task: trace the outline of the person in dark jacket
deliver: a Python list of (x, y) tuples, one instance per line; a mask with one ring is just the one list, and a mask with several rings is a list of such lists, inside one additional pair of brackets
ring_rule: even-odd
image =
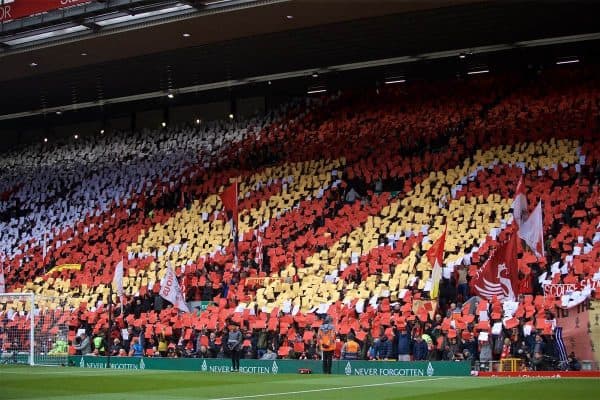
[(262, 357), (267, 351), (269, 343), (269, 335), (267, 329), (265, 328), (260, 331), (256, 336), (257, 336), (257, 341), (256, 345), (257, 351), (257, 358), (261, 360)]
[(231, 356), (232, 364), (232, 371), (239, 371), (239, 367), (240, 353), (242, 341), (242, 334), (240, 331), (238, 325), (234, 324), (231, 331), (229, 333), (227, 340), (227, 347), (230, 352)]
[(121, 350), (124, 349), (120, 341), (120, 339), (116, 338), (113, 340), (113, 344), (110, 347), (109, 351), (111, 356), (118, 356)]
[(374, 348), (374, 359), (381, 360), (388, 359), (392, 358), (392, 343), (388, 339), (386, 335), (382, 334), (379, 339), (375, 341)]
[(422, 360), (427, 360), (428, 351), (427, 344), (420, 335), (415, 337), (415, 341), (413, 347), (413, 353), (414, 359), (415, 361)]
[(398, 361), (410, 361), (410, 356), (412, 344), (411, 336), (408, 330), (408, 327), (405, 326), (403, 329), (397, 331), (395, 339), (397, 346), (397, 355)]

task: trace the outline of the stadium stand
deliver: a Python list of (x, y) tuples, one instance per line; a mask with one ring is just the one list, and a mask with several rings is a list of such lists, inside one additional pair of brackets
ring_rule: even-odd
[[(407, 353), (415, 359), (451, 360), (489, 361), (516, 357), (539, 369), (536, 352), (556, 359), (553, 331), (565, 299), (544, 294), (542, 283), (598, 283), (600, 262), (600, 85), (596, 70), (583, 68), (549, 70), (539, 77), (510, 75), (385, 87), (366, 93), (358, 90), (291, 105), (267, 117), (243, 122), (107, 135), (61, 145), (36, 145), (2, 158), (0, 222), (2, 261), (9, 289), (64, 296), (64, 304), (47, 304), (48, 312), (70, 323), (73, 344), (78, 329), (106, 336), (108, 344), (119, 338), (128, 354), (132, 336), (140, 337), (146, 356), (226, 357), (227, 326), (242, 325), (244, 358), (258, 358), (275, 353), (281, 358), (316, 358), (315, 334), (325, 315), (331, 316), (338, 333), (337, 358), (349, 335), (360, 345), (359, 358), (396, 358)], [(530, 212), (541, 199), (546, 254), (538, 259), (528, 248), (519, 248), (519, 298), (515, 303), (474, 296), (473, 281), (485, 262), (513, 230), (512, 201), (517, 183), (523, 175)], [(160, 281), (169, 266), (174, 269), (188, 301), (201, 306), (183, 314), (159, 296)], [(219, 194), (235, 181), (239, 182), (239, 240), (236, 247)], [(123, 308), (115, 307), (115, 327), (109, 332), (107, 305), (115, 266), (122, 260), (125, 268)], [(426, 252), (446, 230), (443, 277), (437, 298), (431, 299), (432, 266)], [(17, 303), (12, 310), (0, 310), (12, 329), (25, 329), (25, 312)]]

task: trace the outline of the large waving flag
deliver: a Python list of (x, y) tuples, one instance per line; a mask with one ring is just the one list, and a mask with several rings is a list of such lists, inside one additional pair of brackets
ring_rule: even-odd
[(432, 287), (430, 293), (431, 300), (437, 298), (439, 294), (439, 283), (442, 277), (442, 268), (444, 255), (444, 251), (446, 236), (447, 227), (443, 233), (436, 241), (426, 253), (426, 256), (428, 260), (433, 267), (432, 272)]
[(517, 185), (515, 196), (512, 204), (513, 212), (513, 217), (518, 226), (521, 227), (524, 222), (526, 221), (527, 217), (528, 204), (526, 195), (525, 190), (525, 186), (523, 180), (523, 176), (521, 176)]
[(123, 260), (121, 260), (115, 267), (115, 271), (113, 281), (114, 285), (116, 288), (118, 296), (121, 298), (121, 304), (123, 300), (122, 298), (124, 294), (123, 281), (124, 269)]
[(185, 312), (190, 312), (175, 274), (169, 265), (166, 270), (166, 273), (160, 283), (161, 287), (159, 292), (160, 296), (172, 303), (178, 309)]
[(495, 296), (500, 300), (509, 300), (513, 301), (517, 298), (519, 289), (517, 253), (517, 236), (514, 232), (508, 241), (502, 243), (495, 249), (479, 271), (473, 281), (473, 286), (475, 293), (484, 298), (489, 300)]
[(538, 258), (545, 256), (543, 238), (543, 224), (542, 205), (540, 200), (530, 216), (521, 226), (519, 230), (519, 237), (525, 241)]
[(220, 195), (221, 200), (229, 218), (231, 222), (232, 226), (232, 231), (234, 246), (234, 263), (236, 270), (238, 265), (238, 182), (236, 181), (224, 190)]

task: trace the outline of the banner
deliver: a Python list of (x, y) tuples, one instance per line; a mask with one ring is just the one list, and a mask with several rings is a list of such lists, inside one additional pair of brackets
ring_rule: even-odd
[(557, 321), (557, 326), (562, 327), (562, 336), (566, 349), (567, 354), (574, 352), (576, 356), (579, 360), (595, 360), (594, 350), (592, 346), (592, 339), (588, 327), (590, 323), (589, 314), (588, 310), (577, 312), (576, 307), (565, 311), (558, 312)]
[(583, 303), (590, 298), (593, 290), (598, 290), (600, 281), (595, 281), (589, 279), (579, 282), (581, 283), (565, 284), (543, 284), (544, 296), (547, 297), (551, 297), (560, 299), (561, 303), (559, 307), (565, 309), (571, 309)]
[(81, 270), (81, 264), (61, 264), (63, 265), (56, 266), (51, 269), (47, 272), (47, 274), (51, 274), (55, 272), (59, 272), (65, 270)]
[(575, 291), (579, 289), (577, 284), (544, 284), (543, 286), (544, 296), (546, 297), (550, 296), (557, 297), (561, 297)]
[(58, 9), (90, 3), (93, 0), (0, 0), (0, 22), (4, 22), (34, 15)]
[(161, 281), (160, 286), (160, 296), (172, 303), (174, 307), (184, 312), (189, 312), (189, 310), (180, 287), (176, 276), (171, 267), (167, 267), (165, 275)]
[(591, 345), (592, 350), (593, 354), (593, 360), (600, 364), (600, 301), (593, 301), (592, 304), (592, 308), (588, 311), (589, 315), (589, 325)]
[(249, 277), (245, 279), (245, 281), (244, 286), (264, 286), (270, 283), (275, 282), (285, 282), (285, 278), (275, 277)]
[[(469, 362), (446, 362), (442, 361), (426, 362), (351, 361), (341, 360), (334, 360), (332, 368), (332, 373), (340, 375), (355, 376), (454, 376), (469, 376), (471, 370)], [(120, 357), (111, 357), (110, 369), (133, 370), (180, 370), (213, 373), (231, 373), (231, 359), (204, 359), (182, 358), (178, 359), (162, 358)], [(259, 360), (241, 359), (239, 373), (254, 374), (298, 374), (300, 369), (308, 369), (315, 374), (322, 374), (322, 362), (311, 360)], [(88, 368), (101, 369), (108, 368), (107, 358), (92, 356), (69, 356), (69, 364), (82, 368)]]

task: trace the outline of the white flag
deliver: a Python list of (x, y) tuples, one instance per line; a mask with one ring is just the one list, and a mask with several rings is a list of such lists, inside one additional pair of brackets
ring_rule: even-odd
[(5, 283), (4, 270), (0, 271), (0, 293), (5, 293), (6, 289), (5, 287)]
[(124, 293), (123, 284), (123, 274), (124, 276), (123, 260), (121, 260), (116, 266), (114, 275), (113, 282), (116, 287), (118, 296), (122, 297)]
[(176, 307), (180, 310), (185, 312), (189, 312), (189, 311), (177, 279), (176, 275), (170, 267), (167, 267), (165, 275), (161, 281), (160, 296), (172, 303)]
[(43, 260), (44, 264), (46, 262), (47, 250), (47, 242), (46, 233), (45, 231), (43, 238), (43, 248), (42, 250)]
[(521, 226), (519, 230), (519, 237), (524, 240), (531, 249), (536, 255), (538, 257), (544, 257), (543, 228), (542, 205), (539, 201), (535, 209), (529, 217)]
[(512, 204), (513, 212), (513, 219), (520, 228), (527, 219), (528, 204), (523, 179), (522, 175), (517, 185), (515, 196)]

